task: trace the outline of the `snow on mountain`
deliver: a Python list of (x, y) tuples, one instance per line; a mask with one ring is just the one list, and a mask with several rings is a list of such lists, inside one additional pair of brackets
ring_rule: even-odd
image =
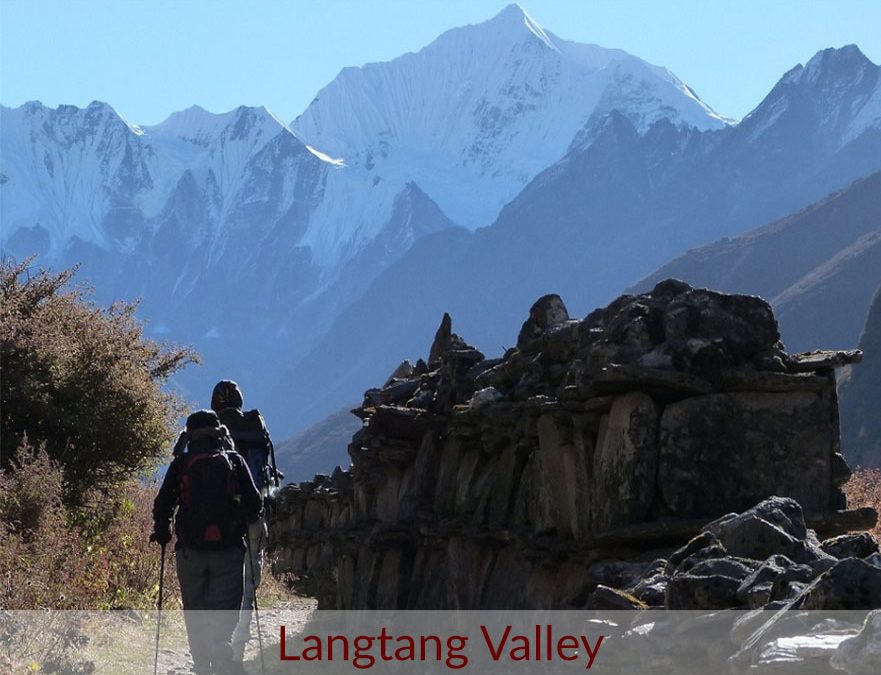
[[(809, 82), (781, 82), (747, 121), (715, 130), (703, 131), (661, 119), (644, 132), (628, 113), (617, 110), (594, 116), (567, 154), (532, 180), (501, 211), (493, 224), (470, 233), (453, 229), (423, 238), (375, 279), (371, 287), (338, 318), (309, 355), (279, 374), (279, 383), (321, 381), (322, 387), (290, 392), (298, 425), (311, 423), (357, 397), (371, 384), (383, 380), (401, 359), (423, 356), (443, 312), (453, 315), (457, 332), (490, 355), (504, 352), (506, 335), (514, 334), (524, 319), (523, 308), (546, 293), (560, 293), (574, 317), (609, 301), (629, 285), (690, 248), (778, 220), (881, 169), (881, 131), (869, 127), (850, 143), (841, 142), (853, 109), (865, 109), (866, 85), (878, 67), (847, 51), (821, 55), (823, 73)], [(877, 224), (877, 208), (869, 209), (870, 220), (844, 217), (834, 202), (810, 242), (805, 228), (793, 233), (794, 244), (766, 250), (745, 278), (751, 281), (804, 264), (809, 252), (821, 256), (808, 269), (815, 269), (843, 247), (820, 246), (829, 231), (841, 238), (847, 229)], [(860, 274), (832, 274), (876, 261), (866, 240), (822, 274), (824, 287), (831, 278), (860, 280)], [(719, 274), (738, 262), (739, 253), (707, 267)], [(839, 94), (828, 107), (823, 99), (833, 91)], [(754, 135), (759, 121), (764, 123), (759, 143)]]
[(853, 44), (838, 49), (830, 48), (818, 52), (804, 65), (799, 64), (786, 73), (759, 106), (742, 120), (741, 126), (749, 129), (753, 140), (757, 140), (784, 115), (802, 123), (809, 119), (816, 120), (828, 132), (833, 134), (840, 146), (850, 142), (868, 129), (881, 128), (881, 68), (873, 63)]
[(74, 237), (106, 247), (131, 248), (138, 221), (131, 213), (139, 199), (154, 187), (152, 174), (156, 167), (155, 158), (143, 144), (143, 131), (122, 119), (109, 105), (95, 101), (83, 110), (70, 105), (49, 109), (36, 102), (29, 102), (15, 109), (0, 106), (2, 195), (0, 214), (5, 238), (21, 227), (39, 235), (44, 244), (38, 252), (52, 256), (58, 254), (64, 244)]
[[(380, 183), (393, 185), (381, 199), (386, 200), (408, 181), (416, 181), (453, 221), (471, 229), (490, 224), (500, 209), (535, 175), (565, 154), (574, 137), (593, 115), (618, 107), (643, 132), (660, 117), (703, 129), (720, 128), (725, 122), (670, 73), (620, 51), (563, 40), (543, 29), (520, 7), (512, 4), (488, 22), (449, 30), (419, 52), (407, 54), (389, 62), (344, 69), (290, 126), (307, 143), (346, 162), (345, 190), (354, 199), (377, 204), (375, 186)], [(310, 239), (320, 248), (323, 233)], [(376, 232), (364, 230), (368, 238)]]
[[(510, 5), (490, 21), (448, 31), (417, 54), (407, 54), (391, 62), (344, 69), (291, 126), (310, 154), (327, 169), (320, 200), (310, 199), (310, 212), (285, 244), (309, 249), (311, 262), (322, 271), (317, 292), (331, 288), (349, 262), (387, 227), (394, 213), (395, 201), (413, 182), (454, 222), (472, 229), (488, 224), (531, 178), (562, 156), (593, 115), (617, 108), (642, 132), (660, 118), (702, 129), (719, 128), (724, 122), (671, 73), (620, 51), (566, 41), (543, 29), (518, 5)], [(150, 238), (184, 190), (205, 202), (197, 230), (217, 247), (235, 221), (242, 227), (243, 205), (250, 203), (249, 186), (260, 182), (249, 166), (275, 137), (292, 132), (266, 109), (242, 107), (217, 115), (195, 106), (176, 113), (158, 125), (139, 127), (127, 123), (106, 104), (94, 103), (84, 110), (65, 105), (54, 111), (35, 103), (3, 112), (2, 174), (15, 186), (4, 190), (4, 246), (17, 229), (23, 242), (47, 241), (49, 259), (57, 257), (73, 239), (107, 250), (132, 251), (145, 237)], [(252, 225), (265, 234), (268, 223)]]
[(3, 132), (2, 172), (5, 177), (2, 216), (5, 233), (12, 234), (20, 227), (45, 231), (49, 244), (42, 252), (52, 261), (73, 239), (108, 250), (129, 252), (155, 229), (154, 225), (182, 180), (191, 180), (219, 196), (211, 224), (220, 225), (247, 176), (246, 166), (273, 137), (290, 131), (264, 108), (240, 108), (219, 116), (195, 107), (174, 115), (160, 125), (139, 128), (126, 122), (106, 103), (94, 102), (82, 110), (70, 105), (53, 110), (33, 101), (16, 109), (0, 108)]
[(0, 249), (19, 257), (40, 252), (40, 263), (59, 266), (83, 261), (82, 277), (95, 284), (98, 300), (142, 297), (141, 311), (168, 339), (195, 344), (209, 364), (223, 361), (225, 373), (210, 365), (192, 380), (201, 389), (203, 377), (238, 376), (260, 382), (282, 356), (296, 361), (316, 345), (339, 314), (370, 289), (371, 282), (421, 240), (489, 225), (526, 184), (567, 154), (575, 142), (584, 144), (597, 120), (617, 116), (633, 135), (648, 135), (660, 120), (681, 133), (723, 129), (727, 124), (670, 72), (618, 50), (564, 40), (544, 29), (515, 4), (487, 22), (448, 31), (422, 50), (388, 62), (344, 69), (293, 124), (286, 126), (264, 108), (243, 107), (218, 115), (193, 106), (156, 125), (140, 127), (127, 123), (107, 104), (49, 109), (37, 103), (0, 111)]
[(210, 113), (196, 105), (176, 113), (158, 125), (143, 128), (146, 139), (163, 158), (167, 175), (178, 176), (186, 169), (192, 170), (198, 181), (212, 180), (221, 195), (229, 196), (235, 193), (248, 161), (273, 138), (286, 130), (286, 126), (264, 107), (252, 108), (242, 106), (223, 114)]

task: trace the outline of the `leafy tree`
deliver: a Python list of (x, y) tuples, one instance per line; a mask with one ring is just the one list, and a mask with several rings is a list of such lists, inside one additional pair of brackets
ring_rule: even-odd
[(171, 374), (199, 357), (191, 350), (159, 344), (144, 337), (142, 326), (134, 316), (136, 305), (117, 303), (106, 309), (95, 305), (84, 288), (69, 286), (77, 268), (54, 273), (43, 270), (33, 271), (28, 260), (21, 263), (0, 262), (0, 388), (3, 397), (0, 412), (0, 458), (5, 469), (24, 438), (44, 447), (50, 459), (62, 466), (66, 483), (65, 502), (80, 504), (89, 488), (107, 489), (153, 466), (168, 446), (183, 408), (181, 400), (161, 388)]

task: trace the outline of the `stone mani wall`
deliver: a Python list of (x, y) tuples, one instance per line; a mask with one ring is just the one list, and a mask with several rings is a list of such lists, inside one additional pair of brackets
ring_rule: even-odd
[(402, 363), (382, 389), (370, 389), (357, 413), (365, 422), (349, 447), (353, 468), (282, 489), (272, 530), (275, 573), (293, 572), (304, 592), (317, 596), (322, 606), (344, 608), (582, 608), (598, 583), (625, 588), (643, 571), (645, 551), (665, 545), (664, 533), (750, 507), (772, 494), (795, 498), (809, 516), (846, 508), (840, 488), (850, 474), (840, 452), (834, 368), (859, 359), (858, 351), (788, 355), (783, 349), (769, 305), (759, 298), (725, 295), (666, 280), (648, 294), (623, 297), (580, 321), (571, 321), (559, 296), (546, 296), (534, 304), (517, 343), (502, 359), (488, 359), (453, 333), (449, 316), (444, 317), (427, 362)]

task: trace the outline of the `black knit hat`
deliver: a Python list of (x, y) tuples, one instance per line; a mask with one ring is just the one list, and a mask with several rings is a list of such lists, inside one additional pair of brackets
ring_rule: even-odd
[(202, 409), (193, 413), (187, 418), (186, 425), (186, 429), (188, 434), (192, 435), (194, 431), (202, 429), (216, 429), (221, 426), (220, 421), (216, 413), (212, 410), (206, 410)]
[(240, 408), (243, 406), (243, 395), (237, 383), (231, 380), (222, 380), (215, 386), (212, 394), (211, 407), (215, 412), (219, 412), (224, 409), (229, 407)]

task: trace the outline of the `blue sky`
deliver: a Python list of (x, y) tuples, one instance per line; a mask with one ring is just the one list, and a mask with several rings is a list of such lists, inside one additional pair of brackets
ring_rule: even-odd
[[(153, 125), (174, 111), (196, 104), (217, 113), (241, 105), (266, 105), (285, 121), (291, 121), (342, 67), (387, 59), (421, 48), (446, 29), (491, 18), (507, 4), (506, 0), (131, 0), (0, 0), (0, 103), (15, 106), (33, 98), (53, 106), (64, 102), (82, 106), (96, 99), (110, 103), (131, 122)], [(874, 0), (665, 0), (524, 0), (520, 3), (540, 25), (563, 38), (621, 48), (673, 71), (721, 114), (739, 118), (755, 107), (783, 72), (825, 47), (856, 43), (873, 62), (881, 64), (881, 2)]]

